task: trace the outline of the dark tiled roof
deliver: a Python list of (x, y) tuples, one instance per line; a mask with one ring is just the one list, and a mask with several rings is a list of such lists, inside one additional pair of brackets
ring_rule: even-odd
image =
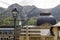
[(56, 22), (55, 18), (47, 16), (41, 16), (41, 17), (37, 19), (37, 26), (41, 25), (45, 23), (50, 23), (48, 24), (55, 25), (56, 23)]

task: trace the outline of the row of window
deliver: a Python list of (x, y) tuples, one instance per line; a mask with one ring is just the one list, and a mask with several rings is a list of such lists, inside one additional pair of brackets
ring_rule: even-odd
[(0, 38), (0, 40), (15, 40), (13, 38), (7, 39), (9, 38)]
[(0, 31), (0, 34), (14, 34), (13, 31)]
[[(5, 38), (0, 38), (0, 40), (14, 40), (14, 38), (9, 38), (11, 39)], [(15, 39), (18, 40), (20, 39)]]

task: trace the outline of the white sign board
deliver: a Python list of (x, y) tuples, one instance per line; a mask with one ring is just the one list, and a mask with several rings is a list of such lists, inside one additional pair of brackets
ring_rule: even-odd
[(19, 21), (19, 25), (22, 25), (22, 23), (23, 22)]
[(40, 34), (44, 36), (45, 35), (50, 35), (50, 29), (40, 29), (41, 33)]

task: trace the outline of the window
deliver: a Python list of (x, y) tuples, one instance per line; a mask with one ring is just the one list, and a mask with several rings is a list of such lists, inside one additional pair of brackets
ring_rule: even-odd
[(14, 40), (14, 38), (9, 39), (12, 40)]
[(12, 30), (11, 32), (10, 30), (8, 34), (12, 34)]
[(6, 38), (3, 39), (6, 40)]
[(3, 38), (0, 39), (3, 40)]
[(41, 16), (46, 16), (52, 14), (50, 13), (40, 13)]
[(7, 34), (7, 32), (3, 32), (3, 34)]
[(4, 38), (4, 40), (8, 40), (8, 38)]

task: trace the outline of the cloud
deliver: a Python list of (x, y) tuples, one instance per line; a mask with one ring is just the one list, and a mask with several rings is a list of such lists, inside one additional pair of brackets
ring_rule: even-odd
[[(60, 4), (60, 0), (50, 0), (48, 1), (48, 0), (2, 0), (3, 2), (1, 2), (1, 0), (0, 0), (0, 6), (2, 6), (2, 7), (7, 7), (7, 4), (11, 5), (11, 4), (17, 3), (20, 4), (20, 5), (25, 6), (25, 5), (35, 5), (36, 7), (38, 7), (38, 8), (52, 8), (58, 5), (58, 4)], [(5, 2), (4, 4), (3, 2)], [(7, 3), (7, 4), (6, 4)], [(3, 5), (2, 5), (3, 4)]]

